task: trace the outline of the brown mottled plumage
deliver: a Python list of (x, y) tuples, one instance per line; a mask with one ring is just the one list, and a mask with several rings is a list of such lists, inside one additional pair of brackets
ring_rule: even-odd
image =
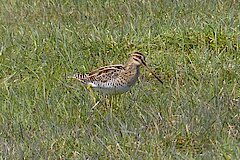
[(120, 94), (129, 91), (134, 84), (136, 83), (140, 73), (140, 66), (143, 65), (162, 83), (163, 83), (150, 69), (146, 64), (145, 56), (141, 53), (137, 52), (133, 52), (135, 53), (132, 53), (127, 62), (125, 65), (111, 65), (103, 67), (101, 67), (85, 75), (81, 74), (75, 74), (68, 78), (73, 78), (79, 80), (83, 84), (95, 90), (108, 94)]

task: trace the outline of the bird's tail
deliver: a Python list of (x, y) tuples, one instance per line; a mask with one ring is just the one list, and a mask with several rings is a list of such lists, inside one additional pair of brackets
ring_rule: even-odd
[(72, 76), (68, 76), (67, 78), (72, 79), (76, 79), (82, 82), (83, 84), (86, 80), (86, 77), (88, 77), (84, 74), (79, 74), (77, 73)]

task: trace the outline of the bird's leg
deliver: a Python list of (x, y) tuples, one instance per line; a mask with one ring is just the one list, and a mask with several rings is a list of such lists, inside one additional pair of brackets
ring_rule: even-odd
[(110, 117), (112, 117), (112, 111), (113, 101), (113, 97), (108, 95), (105, 95), (105, 104), (106, 110), (109, 110), (110, 108)]
[(113, 106), (114, 100), (114, 96), (110, 96), (109, 100), (110, 108), (110, 117), (112, 120), (113, 110)]
[(106, 107), (108, 107), (106, 108), (111, 107), (112, 103), (111, 96), (110, 98), (107, 94), (105, 97), (106, 103)]
[(92, 89), (92, 85), (90, 84), (87, 85), (87, 90), (89, 90), (91, 98), (93, 99), (94, 104), (95, 106), (98, 102), (97, 103), (95, 95)]

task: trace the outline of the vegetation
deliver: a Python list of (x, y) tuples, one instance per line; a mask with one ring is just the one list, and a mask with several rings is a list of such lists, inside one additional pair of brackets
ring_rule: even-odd
[[(126, 159), (240, 159), (240, 124), (240, 54), (239, 50), (240, 32), (240, 2), (232, 0), (209, 1), (167, 0), (137, 0), (129, 1), (105, 0), (73, 1), (61, 0), (32, 1), (24, 0), (2, 0), (0, 6), (0, 121), (0, 153), (1, 159)], [(142, 75), (137, 85), (129, 92), (122, 95), (105, 99), (104, 95), (94, 95), (98, 100), (102, 99), (101, 103), (95, 103), (90, 93), (77, 82), (65, 78), (69, 75), (78, 72), (84, 73), (103, 65), (124, 63), (132, 51), (139, 51), (145, 54), (149, 65), (164, 82), (163, 86), (148, 72), (142, 69)]]

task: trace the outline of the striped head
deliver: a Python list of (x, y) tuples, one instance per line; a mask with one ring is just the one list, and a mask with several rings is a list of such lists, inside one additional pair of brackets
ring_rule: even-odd
[(145, 57), (142, 53), (138, 52), (133, 52), (135, 53), (132, 53), (129, 59), (128, 63), (130, 63), (134, 64), (138, 67), (142, 65), (143, 64), (152, 74), (157, 80), (163, 84), (162, 80), (150, 69), (146, 63), (146, 61)]
[(143, 64), (145, 67), (146, 65), (146, 61), (145, 57), (142, 53), (138, 52), (135, 52), (131, 54), (130, 59), (132, 62), (133, 63), (138, 66), (141, 66)]

